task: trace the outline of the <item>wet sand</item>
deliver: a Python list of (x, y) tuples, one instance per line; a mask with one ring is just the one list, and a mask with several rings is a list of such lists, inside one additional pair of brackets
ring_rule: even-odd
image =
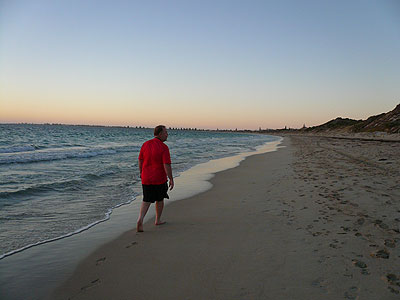
[(397, 299), (400, 295), (400, 143), (317, 137), (292, 136), (284, 138), (283, 147), (277, 151), (248, 157), (238, 167), (218, 173), (211, 181), (214, 186), (210, 191), (167, 205), (163, 216), (167, 224), (154, 227), (152, 218), (145, 224), (144, 233), (135, 233), (135, 220), (132, 220), (132, 230), (98, 249), (82, 262), (71, 277), (53, 293), (52, 299)]

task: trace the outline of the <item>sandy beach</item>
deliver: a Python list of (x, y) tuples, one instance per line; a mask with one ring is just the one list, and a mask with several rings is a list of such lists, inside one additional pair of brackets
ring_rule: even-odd
[(238, 167), (217, 173), (212, 180), (213, 188), (201, 194), (167, 205), (163, 217), (167, 224), (155, 227), (151, 218), (147, 219), (144, 233), (135, 233), (135, 220), (132, 220), (132, 229), (108, 244), (102, 246), (81, 262), (73, 275), (53, 293), (50, 299), (398, 299), (400, 295), (400, 143), (392, 142), (301, 136), (286, 137), (278, 151), (247, 157)]

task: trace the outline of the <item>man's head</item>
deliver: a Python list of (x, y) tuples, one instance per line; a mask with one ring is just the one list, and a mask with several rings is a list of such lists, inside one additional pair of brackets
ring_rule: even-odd
[(168, 133), (166, 127), (163, 125), (159, 125), (155, 127), (154, 132), (154, 136), (161, 140), (162, 142), (166, 141), (168, 137)]

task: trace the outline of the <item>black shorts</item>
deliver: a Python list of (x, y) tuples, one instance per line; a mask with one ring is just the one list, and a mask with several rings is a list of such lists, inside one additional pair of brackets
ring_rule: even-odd
[(169, 199), (169, 197), (167, 193), (168, 189), (167, 181), (163, 184), (157, 185), (146, 185), (142, 184), (143, 192), (143, 201), (145, 202), (149, 202), (153, 203), (156, 201), (161, 201), (165, 198)]

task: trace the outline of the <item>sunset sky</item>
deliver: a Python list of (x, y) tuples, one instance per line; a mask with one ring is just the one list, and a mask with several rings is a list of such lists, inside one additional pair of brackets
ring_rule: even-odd
[(0, 123), (12, 122), (152, 126), (162, 123), (170, 127), (225, 128), (245, 128), (249, 129), (295, 127), (318, 125), (339, 116), (360, 119), (391, 110), (400, 102), (400, 0), (288, 1), (167, 1), (163, 1), (15, 0), (0, 0)]

